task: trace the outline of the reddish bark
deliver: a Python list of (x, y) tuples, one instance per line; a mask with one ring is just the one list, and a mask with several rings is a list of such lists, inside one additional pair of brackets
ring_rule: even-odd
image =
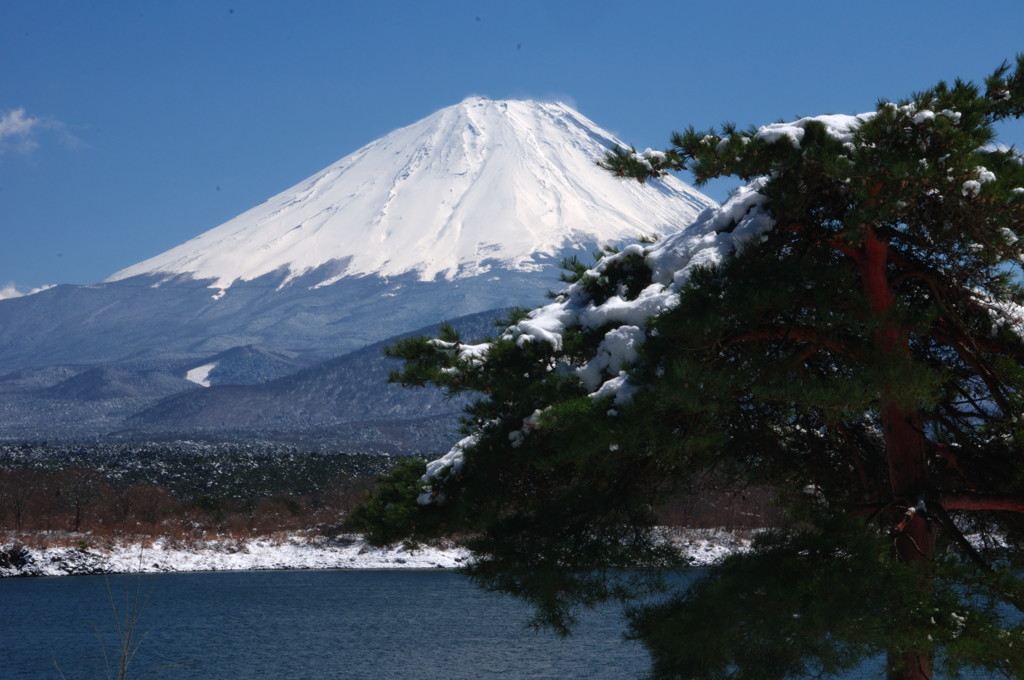
[(1008, 496), (991, 496), (964, 494), (951, 494), (942, 496), (940, 500), (943, 507), (948, 510), (989, 511), (1002, 511), (1020, 513), (1024, 513), (1024, 498)]
[[(925, 442), (919, 414), (901, 407), (884, 393), (881, 417), (893, 498), (913, 508), (924, 497), (928, 483)], [(921, 512), (911, 512), (895, 529), (893, 542), (895, 559), (907, 563), (927, 563), (933, 559), (936, 541), (935, 525)], [(889, 680), (932, 680), (933, 654), (928, 651), (912, 650), (890, 650), (889, 659)], [(920, 585), (924, 589), (931, 588), (930, 583), (926, 580)]]
[[(927, 446), (922, 417), (918, 409), (899, 394), (897, 385), (884, 383), (880, 387), (880, 415), (893, 500), (911, 509), (924, 499), (928, 488)], [(870, 310), (877, 325), (873, 335), (873, 343), (879, 355), (909, 357), (909, 333), (895, 324), (891, 316), (895, 295), (889, 279), (889, 243), (870, 228), (866, 228), (863, 244), (855, 260)], [(923, 563), (931, 561), (934, 554), (936, 535), (935, 529), (924, 513), (909, 511), (894, 529), (894, 558), (904, 563)], [(923, 650), (890, 650), (889, 657), (889, 680), (932, 680), (933, 654)], [(925, 589), (932, 587), (926, 580), (920, 586)]]

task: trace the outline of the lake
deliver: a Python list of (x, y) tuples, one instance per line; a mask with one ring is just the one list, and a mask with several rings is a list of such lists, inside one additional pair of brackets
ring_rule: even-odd
[[(139, 590), (144, 604), (138, 629), (145, 635), (129, 676), (191, 680), (285, 678), (291, 680), (337, 678), (376, 680), (393, 678), (463, 680), (483, 678), (619, 680), (641, 676), (648, 667), (646, 654), (640, 646), (622, 640), (623, 623), (615, 605), (587, 613), (577, 634), (566, 640), (524, 627), (531, 613), (521, 602), (477, 589), (462, 576), (447, 570), (339, 570), (331, 571), (279, 571), (0, 579), (0, 677), (21, 679), (104, 678), (117, 659), (115, 625), (107, 588), (120, 608)], [(872, 671), (853, 675), (848, 680), (878, 678), (878, 665)]]
[[(588, 678), (594, 680), (632, 678), (646, 667), (646, 655), (638, 645), (621, 641), (622, 623), (614, 607), (587, 617), (578, 635), (566, 640), (524, 628), (530, 610), (520, 602), (478, 590), (459, 574), (443, 570), (231, 572), (108, 577), (111, 590), (120, 607), (139, 586), (145, 602), (139, 629), (146, 633), (130, 676), (165, 669), (168, 679), (292, 678), (414, 679), (535, 678)], [(97, 630), (104, 636), (111, 664), (117, 659), (114, 625), (105, 576), (0, 579), (0, 678), (60, 678), (54, 659), (67, 679), (106, 677)]]

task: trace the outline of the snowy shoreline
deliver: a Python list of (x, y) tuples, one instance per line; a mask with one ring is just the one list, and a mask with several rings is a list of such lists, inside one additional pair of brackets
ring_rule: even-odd
[[(399, 545), (382, 548), (371, 546), (356, 534), (336, 537), (290, 535), (283, 539), (256, 538), (212, 540), (186, 544), (161, 538), (149, 542), (127, 541), (106, 546), (60, 547), (33, 548), (10, 542), (0, 543), (0, 577), (55, 576), (96, 574), (325, 569), (455, 569), (472, 559), (471, 553), (462, 547), (421, 547), (411, 550)], [(713, 564), (731, 553), (746, 549), (750, 542), (729, 532), (714, 530), (687, 530), (678, 532), (672, 538), (684, 551), (691, 565), (698, 566)]]

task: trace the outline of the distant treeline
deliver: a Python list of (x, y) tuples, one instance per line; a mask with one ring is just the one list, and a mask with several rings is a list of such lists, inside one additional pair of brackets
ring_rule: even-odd
[[(391, 470), (398, 459), (381, 455), (300, 450), (294, 446), (271, 443), (204, 443), (184, 442), (116, 444), (32, 443), (0, 443), (0, 530), (17, 534), (22, 541), (41, 540), (66, 532), (91, 534), (95, 538), (141, 535), (186, 539), (257, 536), (278, 532), (309, 531), (328, 534), (338, 530), (344, 515), (360, 502), (379, 474)], [(666, 525), (739, 529), (766, 527), (779, 519), (766, 488), (737, 488), (720, 480), (704, 480), (675, 495), (658, 509), (659, 521)]]
[(112, 536), (138, 534), (192, 537), (260, 535), (276, 531), (330, 529), (360, 499), (378, 474), (391, 468), (395, 459), (378, 455), (302, 451), (294, 447), (272, 443), (216, 444), (189, 442), (125, 444), (7, 443), (0, 443), (0, 530), (28, 533), (70, 531)]

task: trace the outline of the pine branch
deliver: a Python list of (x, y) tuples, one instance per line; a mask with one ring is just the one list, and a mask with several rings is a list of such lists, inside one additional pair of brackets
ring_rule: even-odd
[(1024, 513), (1024, 498), (1017, 496), (1002, 496), (978, 494), (959, 493), (957, 494), (941, 494), (940, 499), (942, 506), (949, 510), (980, 511), (994, 511), (1020, 513)]

